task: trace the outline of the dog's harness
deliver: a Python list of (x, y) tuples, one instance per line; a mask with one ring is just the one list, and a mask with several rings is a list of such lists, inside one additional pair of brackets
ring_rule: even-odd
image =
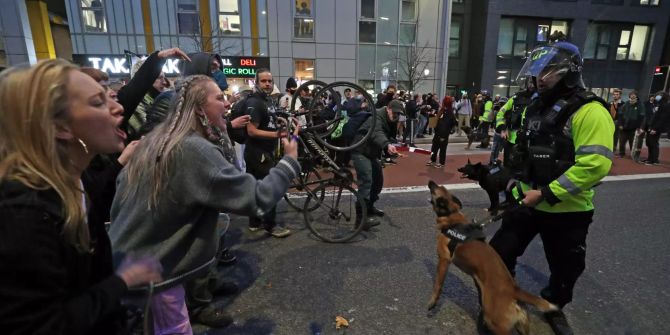
[(458, 244), (477, 240), (480, 241), (485, 241), (486, 236), (483, 230), (483, 226), (472, 224), (456, 224), (448, 227), (442, 228), (441, 231), (444, 235), (450, 238), (448, 245), (449, 252), (453, 254), (455, 249)]

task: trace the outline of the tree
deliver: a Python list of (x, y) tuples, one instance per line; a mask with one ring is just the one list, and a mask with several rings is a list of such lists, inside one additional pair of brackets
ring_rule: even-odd
[(222, 41), (219, 34), (213, 34), (212, 31), (217, 29), (217, 27), (209, 27), (209, 29), (202, 29), (205, 25), (201, 17), (198, 18), (198, 27), (193, 27), (192, 32), (188, 37), (192, 43), (192, 49), (196, 52), (213, 52), (222, 55), (228, 54), (235, 49), (235, 45), (232, 43), (226, 43), (227, 39)]
[(427, 47), (427, 43), (422, 46), (418, 46), (415, 42), (411, 45), (413, 46), (400, 48), (399, 55), (397, 58), (399, 77), (407, 80), (409, 84), (408, 90), (412, 91), (428, 78), (428, 73), (424, 72), (428, 69), (428, 65), (432, 60), (429, 48)]

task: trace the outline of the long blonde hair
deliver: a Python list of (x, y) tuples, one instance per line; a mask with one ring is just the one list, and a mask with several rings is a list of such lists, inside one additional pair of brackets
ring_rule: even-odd
[(63, 213), (65, 220), (63, 231), (65, 240), (81, 252), (88, 252), (90, 248), (90, 239), (88, 227), (85, 220), (85, 211), (81, 201), (83, 193), (78, 180), (70, 174), (71, 161), (68, 157), (65, 143), (56, 140), (56, 126), (68, 124), (70, 118), (67, 88), (69, 73), (79, 68), (63, 60), (45, 60), (30, 68), (18, 69), (10, 69), (0, 79), (0, 181), (15, 180), (35, 190), (53, 189), (59, 196), (63, 204)]
[(193, 132), (203, 132), (203, 127), (198, 118), (196, 111), (205, 105), (207, 98), (206, 83), (212, 81), (210, 77), (203, 75), (194, 75), (186, 78), (177, 84), (175, 100), (171, 104), (167, 119), (158, 126), (143, 139), (141, 144), (126, 166), (128, 181), (128, 186), (123, 195), (126, 199), (130, 196), (136, 194), (141, 187), (147, 187), (140, 184), (142, 180), (149, 180), (151, 193), (148, 201), (149, 209), (155, 208), (158, 203), (159, 195), (163, 190), (178, 152), (177, 147), (185, 137)]

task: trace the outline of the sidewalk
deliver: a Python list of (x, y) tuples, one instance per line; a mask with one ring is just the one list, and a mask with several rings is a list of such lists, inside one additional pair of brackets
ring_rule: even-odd
[[(469, 179), (462, 179), (457, 169), (466, 164), (469, 159), (472, 163), (481, 162), (487, 165), (490, 155), (490, 149), (475, 149), (465, 150), (465, 143), (461, 142), (452, 143), (451, 138), (448, 147), (446, 164), (442, 169), (424, 165), (431, 158), (428, 154), (400, 151), (402, 156), (396, 159), (397, 165), (387, 165), (384, 169), (384, 187), (426, 186), (428, 181), (432, 180), (440, 184), (471, 183)], [(670, 173), (670, 140), (663, 138), (661, 142), (660, 155), (660, 165), (650, 166), (633, 162), (629, 155), (624, 158), (616, 157), (609, 175), (614, 176), (641, 174)], [(417, 147), (430, 150), (430, 144), (417, 144)], [(645, 159), (648, 151), (644, 147), (640, 156)]]

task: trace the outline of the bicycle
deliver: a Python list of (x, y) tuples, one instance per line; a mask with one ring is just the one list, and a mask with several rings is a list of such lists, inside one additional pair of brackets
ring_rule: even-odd
[[(290, 206), (302, 212), (307, 227), (317, 237), (325, 242), (338, 243), (350, 241), (364, 228), (367, 216), (367, 210), (364, 199), (360, 198), (354, 186), (355, 182), (353, 174), (348, 167), (341, 167), (330, 155), (329, 149), (340, 152), (351, 150), (365, 143), (373, 131), (375, 118), (372, 118), (372, 125), (365, 134), (353, 143), (335, 144), (331, 137), (341, 124), (347, 120), (337, 88), (346, 87), (362, 92), (367, 106), (359, 112), (375, 113), (372, 97), (359, 86), (349, 82), (336, 82), (325, 85), (319, 81), (309, 81), (298, 87), (298, 93), (303, 86), (316, 85), (320, 88), (313, 91), (309, 102), (303, 112), (287, 113), (287, 124), (292, 125), (291, 118), (305, 116), (306, 122), (298, 136), (300, 144), (299, 160), (303, 170), (291, 186), (300, 192), (286, 193), (285, 199)], [(332, 97), (330, 105), (325, 105), (321, 100), (328, 95)], [(295, 108), (296, 96), (291, 103), (291, 111)], [(333, 109), (334, 113), (328, 112), (327, 108)], [(304, 199), (301, 204), (298, 199)]]

